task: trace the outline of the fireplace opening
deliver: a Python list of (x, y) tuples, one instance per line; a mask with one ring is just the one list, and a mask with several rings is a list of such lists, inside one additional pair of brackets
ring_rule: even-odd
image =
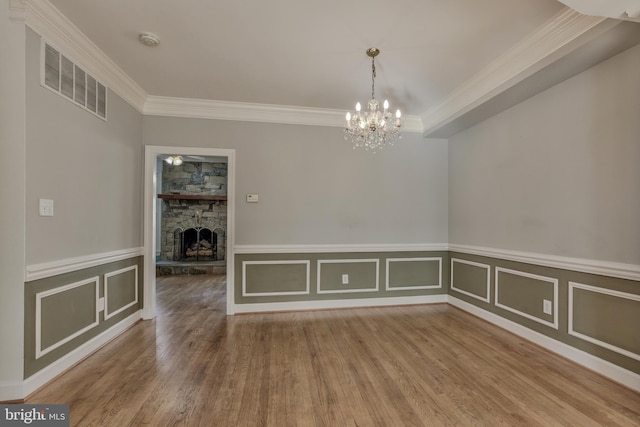
[(208, 228), (202, 227), (195, 227), (184, 230), (175, 230), (175, 235), (174, 256), (174, 261), (212, 261), (217, 259), (217, 234)]

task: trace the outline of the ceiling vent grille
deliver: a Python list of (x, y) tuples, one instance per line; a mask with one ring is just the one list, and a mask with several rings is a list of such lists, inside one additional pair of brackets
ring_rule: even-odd
[(95, 78), (89, 74), (53, 47), (47, 43), (43, 42), (42, 46), (42, 63), (41, 84), (45, 87), (52, 90), (81, 107), (106, 121), (107, 117), (107, 88)]

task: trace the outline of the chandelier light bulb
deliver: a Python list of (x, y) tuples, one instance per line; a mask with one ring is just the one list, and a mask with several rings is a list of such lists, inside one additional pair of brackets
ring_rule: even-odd
[(398, 109), (395, 114), (396, 118), (400, 119), (401, 117), (401, 111)]
[(385, 111), (389, 108), (389, 104), (388, 100), (385, 100), (383, 104), (383, 107)]
[(358, 102), (357, 101), (356, 107), (355, 107), (357, 112), (360, 112), (361, 110), (361, 104)]
[(351, 114), (352, 113), (348, 112), (346, 114), (346, 120), (348, 123), (351, 119)]

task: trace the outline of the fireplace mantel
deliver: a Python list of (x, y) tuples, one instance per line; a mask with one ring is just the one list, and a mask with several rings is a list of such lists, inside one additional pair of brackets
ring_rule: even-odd
[(191, 194), (159, 194), (156, 196), (160, 199), (175, 200), (197, 200), (220, 201), (226, 201), (228, 196), (224, 195), (211, 195), (201, 194), (197, 195)]

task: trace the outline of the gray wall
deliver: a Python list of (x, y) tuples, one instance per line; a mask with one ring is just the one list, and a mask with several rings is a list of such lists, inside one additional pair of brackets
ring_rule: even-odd
[(25, 96), (24, 91), (25, 69), (25, 58), (24, 54), (25, 36), (24, 23), (18, 20), (9, 20), (8, 2), (3, 2), (0, 9), (0, 157), (4, 160), (0, 171), (0, 269), (2, 273), (0, 277), (0, 351), (0, 401), (16, 398), (15, 390), (21, 387), (23, 360), (23, 299), (25, 211), (24, 199), (25, 187)]
[[(40, 36), (28, 28), (26, 34), (26, 189), (22, 191), (27, 203), (16, 201), (26, 208), (26, 265), (63, 260), (70, 258), (141, 247), (143, 243), (142, 229), (143, 177), (142, 114), (109, 90), (106, 122), (58, 94), (40, 85)], [(142, 258), (135, 257), (30, 281), (19, 288), (24, 297), (24, 328), (19, 329), (24, 336), (24, 374), (26, 378), (57, 360), (140, 309), (142, 298)], [(95, 305), (95, 287), (89, 284), (67, 289), (94, 276), (99, 287), (99, 297), (107, 297), (105, 311)], [(38, 206), (39, 198), (54, 199), (54, 217), (39, 217)], [(43, 347), (53, 347), (53, 351), (36, 360), (35, 343), (38, 327), (42, 327)], [(47, 292), (57, 293), (42, 298), (41, 321), (36, 325), (36, 299)], [(105, 314), (126, 306), (123, 311), (105, 319)], [(100, 319), (88, 329), (84, 329), (93, 316)], [(137, 272), (118, 270), (133, 265), (137, 266)], [(65, 339), (77, 333), (76, 337), (65, 343)], [(139, 287), (137, 302), (135, 296), (136, 283)], [(24, 261), (20, 267), (24, 273)]]
[[(236, 244), (355, 244), (378, 243), (447, 243), (447, 144), (445, 140), (423, 140), (421, 135), (408, 133), (393, 147), (376, 154), (354, 150), (344, 140), (341, 128), (145, 116), (144, 121), (144, 145), (204, 147), (236, 149)], [(245, 203), (246, 193), (258, 193), (261, 201), (257, 204)]]
[(640, 46), (637, 46), (449, 139), (449, 240), (453, 243), (636, 264), (640, 263), (640, 166), (640, 81), (637, 74), (640, 69)]
[[(40, 85), (40, 36), (27, 28), (27, 73), (26, 90), (27, 102), (26, 263), (31, 264), (142, 246), (142, 198), (143, 178), (142, 115), (113, 92), (108, 92), (108, 122), (104, 121), (59, 95)], [(55, 204), (55, 217), (40, 217), (38, 213), (39, 198), (53, 199)]]

